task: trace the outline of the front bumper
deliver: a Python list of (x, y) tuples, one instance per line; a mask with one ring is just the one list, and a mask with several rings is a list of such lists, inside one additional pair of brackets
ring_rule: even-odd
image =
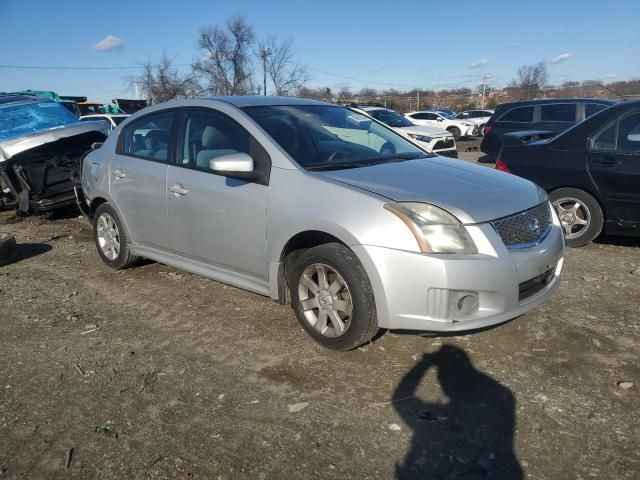
[[(352, 247), (366, 269), (374, 291), (379, 326), (383, 328), (434, 331), (460, 331), (481, 328), (507, 321), (525, 313), (546, 301), (558, 287), (564, 254), (564, 240), (560, 226), (555, 225), (545, 239), (536, 246), (518, 250), (508, 250), (491, 225), (482, 224), (467, 227), (478, 246), (479, 253), (474, 255), (429, 255), (372, 246), (361, 246)], [(474, 292), (477, 296), (477, 309), (467, 314), (462, 315), (451, 308), (451, 300), (459, 297), (462, 292)], [(544, 284), (531, 289), (531, 280), (544, 278)]]

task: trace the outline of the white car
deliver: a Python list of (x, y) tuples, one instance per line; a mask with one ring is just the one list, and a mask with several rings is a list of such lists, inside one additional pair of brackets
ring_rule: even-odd
[(453, 118), (457, 120), (474, 123), (477, 127), (477, 135), (482, 135), (482, 130), (485, 125), (493, 114), (495, 110), (469, 110), (458, 113)]
[(477, 125), (471, 122), (459, 120), (454, 118), (450, 118), (440, 112), (432, 111), (418, 111), (405, 113), (405, 117), (415, 124), (433, 127), (443, 129), (449, 132), (457, 140), (463, 137), (474, 136)]
[(130, 116), (127, 114), (92, 114), (79, 117), (81, 121), (91, 121), (102, 120), (106, 121), (109, 125), (109, 130), (111, 131), (117, 127), (124, 120)]
[(452, 134), (440, 128), (434, 128), (422, 125), (417, 125), (396, 112), (392, 110), (382, 107), (368, 106), (360, 106), (355, 109), (383, 123), (397, 132), (409, 138), (415, 142), (440, 155), (457, 158), (457, 153), (455, 139)]

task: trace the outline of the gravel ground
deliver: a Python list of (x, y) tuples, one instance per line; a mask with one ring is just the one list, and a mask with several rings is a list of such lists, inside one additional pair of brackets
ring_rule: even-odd
[[(339, 479), (435, 478), (640, 479), (639, 351), (640, 241), (606, 238), (586, 247), (568, 251), (560, 290), (549, 303), (504, 325), (466, 335), (438, 336), (389, 331), (365, 347), (341, 355), (321, 349), (304, 334), (290, 309), (262, 297), (152, 262), (118, 273), (102, 265), (94, 249), (89, 225), (74, 213), (49, 220), (33, 217), (9, 224), (10, 213), (0, 214), (0, 232), (13, 232), (21, 246), (18, 261), (0, 269), (0, 478), (88, 478)], [(461, 159), (475, 161), (479, 153), (463, 151), (478, 142), (460, 142)]]

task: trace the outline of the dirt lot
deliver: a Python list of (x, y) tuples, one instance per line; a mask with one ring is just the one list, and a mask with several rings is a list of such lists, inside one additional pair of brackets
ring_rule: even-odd
[[(388, 478), (613, 479), (640, 478), (639, 352), (640, 241), (609, 239), (568, 252), (560, 291), (550, 303), (504, 325), (467, 335), (441, 337), (389, 331), (371, 345), (341, 355), (322, 350), (303, 333), (289, 307), (276, 304), (268, 299), (151, 262), (119, 273), (102, 265), (93, 247), (89, 225), (75, 214), (55, 219), (30, 218), (8, 225), (9, 214), (0, 214), (0, 232), (14, 232), (21, 245), (19, 261), (0, 269), (0, 478), (197, 478), (230, 479)], [(476, 160), (478, 152), (461, 153), (466, 160)], [(478, 143), (460, 142), (461, 151)]]

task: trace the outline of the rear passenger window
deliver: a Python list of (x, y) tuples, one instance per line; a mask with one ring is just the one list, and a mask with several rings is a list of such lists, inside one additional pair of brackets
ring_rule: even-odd
[(541, 106), (541, 121), (556, 122), (576, 122), (576, 110), (577, 104), (550, 104)]
[(602, 110), (607, 107), (605, 105), (595, 104), (585, 104), (585, 118), (587, 118)]
[(526, 107), (518, 107), (513, 109), (509, 111), (500, 118), (500, 121), (509, 122), (532, 122), (533, 117), (534, 106), (528, 106)]
[(150, 115), (132, 123), (123, 132), (124, 138), (122, 142), (122, 147), (121, 154), (134, 156), (159, 161), (164, 163), (168, 162), (168, 148), (174, 117), (174, 112), (166, 112), (154, 115)]
[(636, 153), (640, 152), (640, 113), (636, 113), (620, 119), (618, 139), (618, 150), (623, 153)]

